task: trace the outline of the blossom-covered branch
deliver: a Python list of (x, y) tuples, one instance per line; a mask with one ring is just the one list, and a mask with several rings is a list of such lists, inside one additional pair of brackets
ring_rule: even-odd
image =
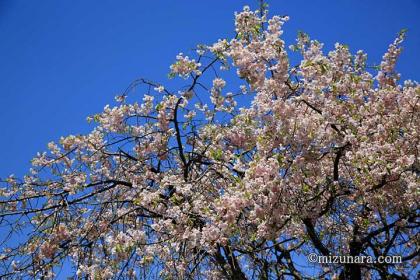
[[(53, 279), (63, 266), (73, 266), (73, 276), (83, 279), (375, 279), (414, 279), (418, 262), (419, 204), (419, 160), (420, 86), (414, 80), (401, 82), (395, 67), (404, 37), (403, 31), (390, 46), (378, 69), (367, 68), (367, 55), (361, 51), (351, 54), (347, 46), (338, 43), (327, 54), (323, 50), (323, 44), (300, 32), (295, 44), (288, 48), (281, 37), (287, 17), (275, 16), (269, 19), (265, 6), (261, 5), (260, 11), (253, 11), (248, 7), (235, 15), (235, 35), (233, 39), (222, 39), (209, 46), (198, 46), (193, 58), (180, 53), (170, 68), (169, 78), (180, 77), (187, 85), (177, 92), (161, 84), (143, 79), (136, 80), (117, 99), (118, 104), (88, 118), (96, 127), (87, 135), (70, 135), (48, 145), (48, 152), (40, 153), (33, 159), (31, 172), (21, 180), (12, 176), (3, 180), (0, 192), (0, 226), (1, 230), (0, 279)], [(301, 259), (309, 253), (360, 256), (402, 255), (403, 262), (398, 264), (352, 264), (310, 265)], [(137, 103), (132, 93), (134, 87), (144, 91), (143, 101)], [(291, 56), (301, 56), (300, 64), (293, 67), (288, 63)]]

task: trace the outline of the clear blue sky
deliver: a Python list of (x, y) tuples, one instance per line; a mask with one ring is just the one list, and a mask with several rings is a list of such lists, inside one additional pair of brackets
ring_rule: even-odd
[[(197, 43), (210, 43), (222, 37), (231, 37), (233, 33), (233, 11), (239, 11), (246, 4), (256, 7), (256, 0), (240, 1), (213, 0), (209, 1), (176, 0), (154, 1), (132, 1), (44, 0), (40, 1), (0, 0), (0, 119), (1, 135), (0, 178), (12, 173), (21, 176), (29, 169), (29, 161), (37, 151), (45, 151), (47, 142), (58, 139), (62, 135), (89, 132), (89, 127), (85, 120), (86, 116), (98, 112), (107, 104), (135, 78), (142, 77), (164, 82), (170, 64), (178, 52), (191, 50)], [(325, 43), (326, 49), (330, 49), (336, 41), (348, 44), (353, 51), (362, 49), (368, 52), (370, 63), (378, 63), (383, 53), (400, 29), (408, 28), (408, 36), (398, 68), (406, 79), (420, 80), (420, 62), (418, 53), (420, 44), (420, 0), (361, 0), (275, 1), (269, 1), (271, 14), (287, 14), (292, 18), (285, 26), (286, 44), (293, 44), (298, 30), (304, 30), (312, 37)]]

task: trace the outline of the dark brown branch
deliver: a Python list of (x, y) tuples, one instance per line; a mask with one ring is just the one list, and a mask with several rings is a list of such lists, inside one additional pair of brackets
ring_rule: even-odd
[(183, 146), (180, 132), (179, 123), (177, 118), (178, 112), (178, 110), (180, 103), (183, 99), (184, 98), (180, 97), (177, 102), (174, 109), (174, 118), (173, 120), (175, 128), (176, 134), (176, 138), (178, 146), (178, 150), (180, 158), (183, 164), (183, 168), (184, 178), (186, 181), (188, 177), (188, 166), (186, 158), (185, 158)]
[(318, 251), (324, 255), (328, 255), (331, 253), (330, 252), (324, 245), (320, 239), (318, 235), (315, 230), (315, 228), (312, 222), (309, 218), (305, 218), (304, 220), (303, 218), (303, 223), (305, 224), (307, 232), (313, 244)]

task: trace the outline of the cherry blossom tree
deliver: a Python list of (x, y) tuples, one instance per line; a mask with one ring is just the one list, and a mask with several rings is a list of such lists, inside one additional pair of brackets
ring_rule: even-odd
[[(0, 224), (1, 232), (0, 279), (54, 279), (62, 266), (73, 267), (71, 278), (86, 279), (408, 279), (416, 279), (419, 250), (419, 189), (420, 85), (412, 80), (401, 82), (395, 68), (404, 37), (403, 30), (390, 45), (379, 66), (369, 66), (363, 50), (351, 55), (348, 47), (338, 43), (326, 54), (322, 44), (301, 32), (293, 45), (287, 46), (281, 37), (287, 17), (269, 16), (263, 4), (257, 12), (247, 7), (235, 15), (235, 38), (220, 40), (209, 46), (199, 45), (190, 57), (181, 53), (170, 67), (169, 78), (179, 79), (188, 86), (175, 90), (145, 79), (137, 79), (118, 97), (115, 107), (106, 106), (102, 112), (87, 119), (96, 125), (89, 134), (62, 137), (58, 143), (49, 142), (47, 152), (39, 153), (32, 161), (33, 168), (22, 180), (11, 176), (1, 181), (0, 198)], [(320, 255), (380, 256), (401, 255), (402, 263), (310, 264), (305, 257), (311, 254)], [(144, 93), (140, 103), (131, 95), (134, 88)], [(289, 63), (292, 56), (300, 57), (300, 63), (294, 66)]]

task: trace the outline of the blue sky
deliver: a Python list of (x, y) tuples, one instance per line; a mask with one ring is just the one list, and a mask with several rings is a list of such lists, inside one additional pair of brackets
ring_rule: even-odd
[[(90, 127), (85, 120), (88, 115), (101, 111), (105, 104), (112, 103), (115, 95), (123, 90), (134, 78), (143, 77), (164, 83), (170, 64), (178, 52), (191, 50), (197, 43), (211, 43), (220, 38), (233, 36), (233, 12), (238, 11), (246, 4), (256, 7), (257, 0), (241, 1), (224, 1), (220, 0), (204, 1), (169, 0), (153, 1), (94, 1), (80, 0), (66, 1), (46, 0), (40, 1), (0, 0), (0, 124), (1, 130), (0, 145), (3, 149), (0, 158), (0, 178), (13, 173), (19, 176), (25, 174), (30, 166), (29, 161), (39, 151), (45, 150), (47, 143), (64, 135), (89, 132)], [(284, 37), (288, 45), (294, 43), (298, 29), (307, 32), (311, 37), (325, 43), (325, 48), (330, 49), (336, 41), (349, 45), (352, 51), (362, 49), (369, 53), (369, 63), (378, 63), (388, 45), (402, 28), (408, 28), (408, 35), (398, 68), (406, 79), (420, 80), (420, 62), (418, 54), (420, 43), (420, 0), (387, 0), (285, 1), (269, 1), (271, 14), (289, 15), (291, 19), (285, 26)]]

